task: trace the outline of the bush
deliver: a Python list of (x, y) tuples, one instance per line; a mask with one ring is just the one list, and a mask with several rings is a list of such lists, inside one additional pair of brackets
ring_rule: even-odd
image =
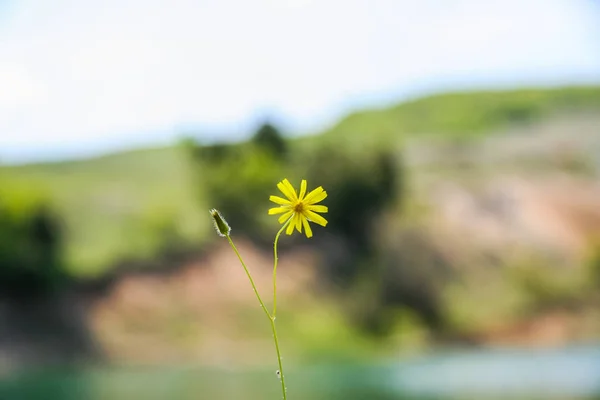
[(61, 259), (61, 253), (62, 237), (58, 219), (42, 196), (38, 193), (28, 190), (8, 190), (4, 187), (0, 194), (0, 288), (3, 292), (30, 293), (35, 293), (55, 288), (64, 280), (65, 275)]
[(329, 207), (327, 234), (333, 234), (345, 241), (345, 247), (353, 251), (351, 264), (343, 263), (328, 263), (329, 278), (341, 284), (352, 282), (364, 263), (358, 259), (374, 255), (382, 216), (387, 207), (398, 205), (402, 192), (402, 170), (396, 155), (386, 150), (376, 150), (355, 155), (340, 148), (323, 147), (313, 153), (306, 174), (312, 187), (321, 185), (328, 191), (328, 197), (324, 203)]
[(274, 156), (272, 152), (254, 144), (243, 144), (241, 145), (223, 145), (199, 147), (195, 152), (196, 163), (195, 167), (201, 195), (206, 202), (208, 208), (218, 208), (226, 218), (235, 233), (242, 233), (260, 241), (265, 234), (267, 211), (269, 206), (268, 195), (273, 192), (277, 182), (282, 179), (282, 171), (284, 164)]

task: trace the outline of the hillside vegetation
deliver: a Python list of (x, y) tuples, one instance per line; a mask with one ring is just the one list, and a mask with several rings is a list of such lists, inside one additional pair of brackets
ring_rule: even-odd
[[(70, 273), (81, 277), (98, 275), (120, 263), (133, 259), (150, 258), (167, 248), (197, 245), (207, 239), (210, 227), (203, 209), (203, 189), (190, 175), (189, 160), (183, 146), (130, 151), (79, 161), (0, 167), (0, 181), (2, 185), (21, 185), (34, 187), (47, 195), (53, 207), (62, 218), (65, 238), (65, 263)], [(388, 108), (356, 112), (343, 119), (336, 125), (318, 135), (296, 139), (289, 145), (307, 149), (318, 149), (329, 144), (354, 150), (358, 155), (393, 143), (401, 144), (403, 138), (424, 136), (449, 139), (482, 137), (508, 127), (534, 123), (552, 116), (600, 110), (600, 87), (574, 87), (554, 89), (528, 89), (499, 92), (484, 91), (480, 92), (442, 94), (404, 102)], [(373, 147), (364, 147), (368, 143), (372, 143)]]
[(535, 122), (554, 115), (574, 112), (591, 111), (600, 109), (600, 87), (568, 87), (553, 89), (523, 89), (507, 91), (481, 91), (438, 94), (408, 101), (386, 108), (356, 112), (343, 119), (331, 129), (325, 132), (325, 136), (336, 138), (360, 137), (368, 134), (391, 139), (397, 139), (405, 135), (418, 136), (428, 135), (459, 138), (479, 136), (512, 126)]
[(0, 180), (6, 185), (31, 186), (46, 194), (54, 208), (62, 218), (66, 239), (65, 260), (68, 270), (75, 275), (90, 276), (102, 273), (111, 266), (134, 257), (151, 257), (169, 236), (173, 236), (172, 240), (193, 240), (198, 238), (199, 225), (206, 221), (193, 219), (198, 214), (183, 151), (177, 147), (161, 148), (123, 152), (86, 160), (4, 167), (0, 169)]

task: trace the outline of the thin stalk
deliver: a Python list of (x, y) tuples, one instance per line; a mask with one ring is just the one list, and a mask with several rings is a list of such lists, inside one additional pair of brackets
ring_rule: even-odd
[(276, 349), (278, 361), (279, 369), (279, 375), (282, 389), (283, 399), (287, 400), (286, 393), (286, 389), (283, 369), (282, 365), (282, 361), (279, 345), (277, 333), (275, 325), (275, 317), (270, 318), (271, 327), (273, 332), (274, 341)]
[(257, 290), (256, 286), (252, 277), (239, 252), (231, 239), (229, 235), (225, 236), (236, 254), (246, 273), (249, 279), (254, 292), (262, 308), (269, 320), (272, 320), (271, 314), (270, 314), (260, 296)]
[[(272, 329), (275, 346), (278, 360), (280, 380), (282, 389), (283, 400), (287, 400), (285, 383), (284, 374), (282, 366), (281, 355), (275, 323), (275, 317), (271, 315), (266, 307), (259, 294), (253, 279), (239, 252), (233, 242), (229, 235), (226, 235), (227, 240), (236, 254), (246, 273), (249, 279), (254, 292), (264, 312), (268, 318)], [(283, 229), (277, 234), (280, 234)]]
[(277, 245), (281, 234), (289, 224), (292, 218), (290, 217), (287, 222), (283, 225), (276, 235), (274, 242), (274, 257), (273, 280), (273, 309), (272, 316), (274, 320), (276, 318), (277, 302), (277, 282), (276, 278), (278, 261)]

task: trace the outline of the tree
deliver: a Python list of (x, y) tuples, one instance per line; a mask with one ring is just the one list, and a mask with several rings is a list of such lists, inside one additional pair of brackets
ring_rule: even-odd
[(269, 123), (266, 122), (261, 125), (252, 138), (252, 142), (256, 145), (272, 153), (276, 157), (280, 159), (286, 158), (287, 150), (287, 145), (281, 133), (276, 127)]

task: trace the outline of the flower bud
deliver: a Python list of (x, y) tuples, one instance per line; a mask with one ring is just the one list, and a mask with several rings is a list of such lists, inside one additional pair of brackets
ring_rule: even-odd
[(230, 235), (231, 229), (230, 227), (219, 211), (216, 209), (212, 209), (211, 208), (210, 213), (213, 219), (214, 225), (216, 230), (219, 235), (225, 237)]

